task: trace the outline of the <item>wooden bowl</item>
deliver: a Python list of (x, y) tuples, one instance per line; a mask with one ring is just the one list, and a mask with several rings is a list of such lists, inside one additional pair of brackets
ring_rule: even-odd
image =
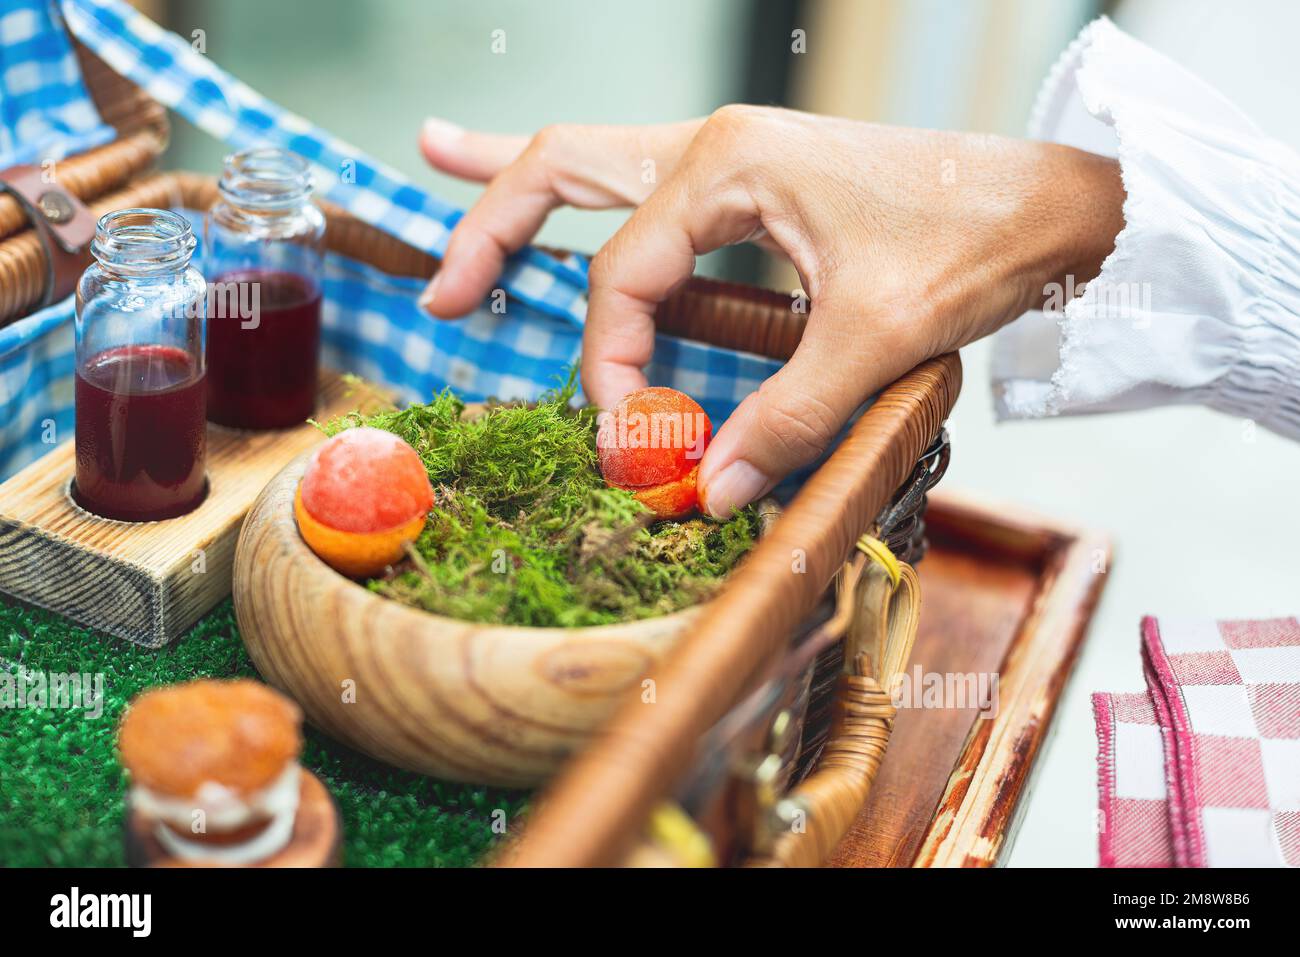
[[(300, 538), (293, 515), (293, 498), (309, 457), (305, 453), (283, 469), (265, 488), (247, 515), (237, 546), (233, 583), (235, 609), (244, 643), (263, 678), (295, 699), (312, 723), (334, 737), (382, 761), (437, 777), (504, 786), (533, 786), (547, 779), (609, 716), (627, 691), (648, 677), (703, 609), (699, 606), (661, 617), (591, 628), (537, 628), (471, 623), (417, 610), (371, 592), (325, 565)], [(644, 692), (648, 707), (653, 707), (653, 687)]]

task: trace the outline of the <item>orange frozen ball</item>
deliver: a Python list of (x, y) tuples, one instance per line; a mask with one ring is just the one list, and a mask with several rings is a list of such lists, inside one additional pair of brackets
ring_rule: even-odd
[(706, 413), (692, 398), (672, 388), (652, 387), (632, 392), (600, 418), (597, 440), (598, 457), (602, 475), (609, 484), (632, 492), (661, 518), (674, 518), (688, 513), (698, 506), (695, 478), (699, 462), (712, 436), (712, 425)]
[(322, 445), (308, 465), (295, 498), (295, 512), (301, 536), (319, 557), (341, 572), (352, 577), (372, 577), (403, 556), (406, 544), (418, 537), (435, 497), (424, 466), (415, 451), (399, 437), (379, 429), (361, 427), (341, 432)]
[(623, 398), (614, 408), (601, 416), (597, 439), (600, 467), (607, 482), (622, 487), (647, 487), (682, 478), (697, 465), (712, 436), (712, 424), (698, 403), (683, 393), (667, 387), (651, 387), (636, 391)]
[(628, 488), (637, 500), (654, 512), (657, 518), (664, 519), (680, 518), (690, 514), (699, 508), (697, 481), (698, 468), (694, 468), (685, 476), (677, 480), (643, 488)]

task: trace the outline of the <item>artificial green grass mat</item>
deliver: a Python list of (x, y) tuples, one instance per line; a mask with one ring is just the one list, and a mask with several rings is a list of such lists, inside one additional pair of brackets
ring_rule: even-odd
[[(103, 673), (103, 714), (93, 719), (81, 708), (0, 707), (0, 866), (121, 866), (125, 864), (123, 835), (125, 780), (115, 752), (117, 725), (128, 700), (145, 688), (201, 677), (257, 676), (238, 635), (231, 602), (227, 599), (179, 640), (156, 652), (77, 626), (52, 613), (0, 599), (0, 669), (16, 676), (26, 673)], [(307, 728), (302, 764), (319, 775), (339, 804), (344, 830), (344, 863), (350, 866), (468, 866), (481, 862), (500, 837), (501, 822), (511, 826), (526, 807), (527, 793), (436, 780), (378, 763)]]

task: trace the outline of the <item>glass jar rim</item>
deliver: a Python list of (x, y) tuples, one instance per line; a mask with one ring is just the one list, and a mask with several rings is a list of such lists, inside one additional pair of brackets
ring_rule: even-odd
[(291, 151), (272, 146), (255, 146), (232, 153), (225, 158), (219, 189), (224, 199), (237, 206), (261, 210), (273, 210), (291, 208), (302, 204), (312, 192), (313, 186), (310, 165), (306, 159)]
[(168, 269), (183, 268), (189, 261), (197, 244), (190, 223), (182, 214), (162, 209), (136, 207), (112, 211), (99, 218), (90, 251), (98, 261), (108, 266)]

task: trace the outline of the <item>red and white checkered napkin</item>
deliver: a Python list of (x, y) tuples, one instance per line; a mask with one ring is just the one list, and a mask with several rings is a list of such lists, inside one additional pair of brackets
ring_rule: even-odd
[(1100, 857), (1104, 867), (1300, 866), (1300, 622), (1295, 618), (1243, 621), (1183, 620), (1147, 617), (1142, 620), (1142, 654), (1148, 693), (1092, 695), (1099, 743)]

